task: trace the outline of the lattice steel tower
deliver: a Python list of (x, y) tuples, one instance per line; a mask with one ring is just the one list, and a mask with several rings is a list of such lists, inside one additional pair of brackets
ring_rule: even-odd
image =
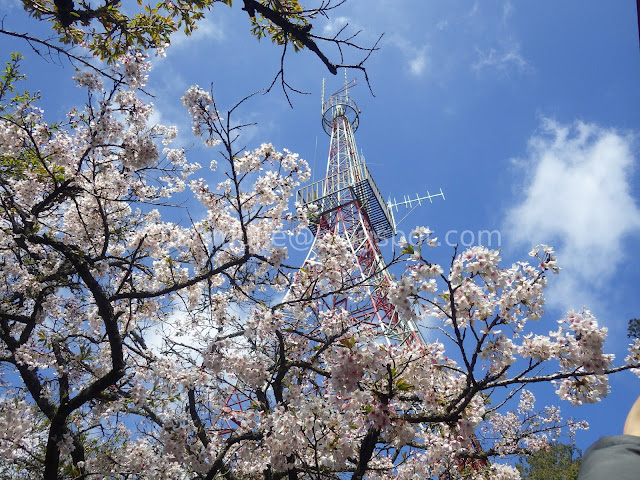
[[(369, 324), (379, 329), (381, 338), (385, 338), (388, 342), (413, 342), (426, 343), (413, 320), (401, 319), (388, 297), (388, 288), (391, 283), (391, 278), (380, 250), (379, 241), (395, 236), (395, 223), (392, 211), (393, 206), (406, 205), (444, 195), (441, 190), (439, 194), (409, 199), (389, 205), (385, 203), (362, 157), (358, 155), (354, 134), (359, 124), (359, 110), (355, 102), (349, 96), (349, 89), (355, 82), (350, 85), (345, 80), (345, 86), (325, 100), (323, 87), (322, 112), (322, 127), (330, 137), (330, 146), (325, 177), (297, 191), (297, 202), (314, 212), (309, 226), (316, 237), (304, 263), (311, 264), (318, 255), (316, 244), (322, 235), (329, 233), (340, 236), (354, 255), (356, 263), (350, 278), (342, 279), (347, 290), (341, 289), (332, 295), (325, 292), (304, 292), (311, 298), (315, 298), (317, 313), (331, 309), (344, 309), (354, 325)], [(223, 410), (234, 411), (245, 411), (253, 400), (235, 389), (229, 396)], [(461, 458), (453, 468), (462, 471), (466, 468), (480, 470), (486, 466), (486, 461)], [(237, 419), (231, 418), (219, 423), (221, 434), (229, 434), (241, 424)], [(364, 289), (365, 295), (349, 295), (349, 286), (359, 286), (355, 290), (361, 293)], [(473, 435), (472, 448), (476, 451), (482, 451), (481, 445)], [(296, 279), (285, 297), (296, 294)], [(315, 387), (322, 392), (323, 387), (320, 383)], [(451, 478), (446, 472), (441, 478)]]
[(391, 280), (379, 246), (379, 241), (395, 236), (395, 225), (392, 212), (383, 199), (362, 157), (358, 155), (354, 134), (359, 124), (359, 110), (355, 102), (349, 96), (349, 84), (345, 81), (345, 87), (333, 94), (325, 102), (323, 85), (322, 114), (322, 127), (330, 137), (330, 146), (325, 178), (298, 190), (296, 201), (315, 213), (309, 227), (316, 236), (305, 263), (312, 261), (317, 254), (315, 247), (318, 238), (328, 232), (342, 236), (356, 258), (357, 266), (346, 284), (361, 284), (365, 286), (366, 294), (357, 299), (341, 294), (322, 298), (320, 308), (344, 308), (354, 322), (361, 322), (374, 324), (381, 329), (381, 334), (396, 341), (422, 340), (419, 331), (413, 322), (401, 319), (388, 298), (387, 290)]

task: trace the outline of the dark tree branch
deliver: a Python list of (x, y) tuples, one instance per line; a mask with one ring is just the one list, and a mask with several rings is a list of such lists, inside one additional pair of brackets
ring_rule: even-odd
[(32, 44), (40, 45), (54, 51), (59, 55), (67, 58), (71, 63), (76, 62), (80, 63), (83, 66), (115, 82), (123, 83), (122, 80), (115, 77), (103, 69), (97, 67), (88, 60), (72, 53), (67, 49), (55, 45), (47, 40), (42, 40), (25, 33), (18, 33), (0, 28), (0, 34), (22, 39), (27, 41), (35, 53), (45, 59), (45, 55)]

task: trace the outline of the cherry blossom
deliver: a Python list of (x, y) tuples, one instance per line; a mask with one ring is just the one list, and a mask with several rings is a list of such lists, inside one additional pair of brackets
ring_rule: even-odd
[[(415, 321), (425, 342), (383, 329), (372, 310), (350, 311), (343, 305), (364, 305), (381, 266), (368, 277), (358, 276), (356, 258), (342, 232), (321, 230), (306, 264), (295, 264), (285, 246), (274, 247), (276, 237), (307, 227), (319, 212), (292, 203), (296, 190), (311, 178), (308, 164), (294, 153), (265, 142), (241, 148), (234, 139), (236, 127), (217, 110), (213, 95), (194, 85), (182, 96), (196, 137), (218, 153), (206, 169), (186, 149), (172, 146), (178, 128), (152, 124), (153, 107), (138, 90), (145, 84), (150, 67), (140, 52), (129, 52), (113, 70), (112, 81), (79, 72), (75, 80), (88, 96), (85, 108), (71, 111), (65, 121), (51, 125), (31, 95), (5, 101), (0, 118), (0, 268), (0, 362), (0, 472), (8, 478), (140, 478), (151, 479), (222, 478), (293, 478), (414, 479), (454, 477), (518, 479), (507, 458), (538, 451), (560, 435), (572, 435), (586, 424), (562, 417), (558, 406), (538, 406), (530, 385), (552, 381), (560, 398), (574, 404), (598, 401), (609, 392), (608, 376), (618, 370), (640, 368), (640, 346), (636, 340), (621, 367), (603, 350), (607, 332), (588, 310), (571, 311), (558, 321), (543, 310), (547, 275), (561, 272), (552, 248), (542, 245), (531, 251), (531, 261), (504, 265), (501, 252), (477, 246), (455, 253), (448, 267), (429, 260), (437, 239), (429, 228), (418, 227), (400, 241), (401, 252), (391, 260), (385, 291), (400, 321)], [(177, 222), (175, 210), (189, 213)]]

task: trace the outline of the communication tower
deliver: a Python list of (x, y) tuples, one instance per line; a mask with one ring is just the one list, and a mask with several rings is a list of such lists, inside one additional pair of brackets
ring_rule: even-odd
[[(356, 260), (356, 265), (349, 278), (342, 279), (345, 288), (328, 295), (324, 292), (305, 292), (316, 299), (316, 314), (333, 309), (342, 309), (348, 313), (349, 320), (355, 325), (367, 324), (375, 327), (388, 342), (424, 342), (415, 322), (401, 319), (388, 297), (388, 288), (392, 282), (378, 243), (395, 235), (395, 225), (392, 209), (398, 205), (385, 203), (364, 161), (358, 154), (354, 134), (358, 127), (360, 110), (349, 94), (349, 88), (355, 86), (355, 81), (347, 82), (345, 77), (345, 87), (332, 94), (325, 102), (323, 81), (322, 108), (322, 127), (331, 138), (325, 177), (298, 190), (296, 202), (314, 213), (309, 226), (315, 237), (304, 264), (311, 264), (318, 255), (316, 247), (319, 238), (327, 233), (340, 236), (348, 246)], [(242, 393), (234, 389), (227, 399), (225, 408), (231, 411), (244, 411), (252, 401)], [(232, 431), (241, 424), (234, 418), (231, 422), (227, 421), (223, 433)], [(354, 296), (345, 291), (351, 286), (358, 286), (357, 290), (366, 294)], [(288, 293), (287, 298), (296, 290), (296, 278)]]
[[(357, 261), (348, 279), (341, 279), (347, 291), (343, 289), (331, 294), (324, 292), (305, 292), (312, 298), (316, 298), (316, 313), (332, 309), (344, 309), (353, 325), (367, 324), (377, 328), (381, 337), (390, 343), (417, 342), (421, 344), (426, 343), (413, 320), (401, 318), (388, 297), (388, 291), (392, 281), (380, 249), (380, 241), (396, 236), (396, 226), (392, 211), (400, 206), (412, 208), (426, 200), (444, 196), (442, 190), (436, 194), (418, 195), (414, 198), (406, 197), (401, 201), (393, 200), (385, 203), (363, 157), (358, 154), (354, 133), (358, 129), (360, 109), (349, 95), (349, 89), (355, 85), (355, 81), (347, 82), (345, 77), (345, 86), (324, 100), (324, 81), (322, 92), (322, 124), (324, 131), (331, 137), (325, 177), (298, 190), (296, 201), (311, 212), (309, 227), (315, 236), (304, 265), (312, 264), (319, 254), (315, 245), (325, 233), (340, 236)], [(243, 411), (250, 407), (251, 399), (236, 391), (228, 397), (225, 408), (232, 411)], [(467, 469), (480, 470), (487, 464), (484, 460), (461, 459), (456, 466), (461, 472)], [(237, 419), (225, 422), (228, 428), (220, 433), (229, 433), (241, 424)], [(348, 295), (348, 286), (357, 286), (358, 293), (365, 291), (364, 295)], [(475, 451), (481, 451), (481, 447), (474, 435), (471, 442)], [(296, 289), (296, 278), (287, 295), (292, 295)]]
[[(358, 127), (360, 110), (349, 94), (349, 90), (356, 82), (348, 83), (345, 78), (345, 86), (333, 94), (325, 101), (323, 82), (322, 109), (322, 124), (325, 131), (330, 137), (330, 146), (325, 178), (306, 186), (297, 192), (297, 202), (314, 213), (309, 226), (316, 237), (305, 262), (312, 262), (316, 254), (315, 243), (325, 233), (340, 235), (354, 254), (357, 264), (353, 274), (345, 283), (364, 285), (368, 295), (356, 300), (340, 293), (329, 297), (323, 296), (318, 308), (344, 308), (348, 313), (350, 320), (357, 325), (365, 323), (376, 326), (388, 342), (411, 342), (426, 343), (413, 320), (401, 318), (388, 297), (388, 288), (392, 282), (380, 249), (379, 242), (396, 235), (396, 227), (393, 210), (401, 206), (413, 209), (423, 201), (445, 196), (442, 190), (437, 194), (417, 195), (415, 199), (405, 196), (404, 200), (385, 203), (366, 165), (363, 157), (358, 155), (354, 134)], [(461, 458), (456, 466), (461, 472), (466, 469), (479, 470), (486, 466), (486, 461)], [(472, 447), (474, 451), (482, 451), (481, 446), (476, 437), (472, 435)]]
[[(306, 186), (297, 192), (297, 202), (314, 213), (309, 226), (316, 237), (305, 262), (312, 262), (317, 253), (315, 247), (317, 241), (324, 233), (331, 233), (342, 237), (355, 256), (357, 265), (351, 278), (345, 280), (345, 284), (364, 285), (368, 295), (356, 300), (339, 292), (332, 296), (322, 296), (317, 308), (344, 308), (355, 325), (370, 324), (378, 328), (381, 334), (389, 342), (425, 342), (413, 320), (401, 318), (388, 297), (388, 288), (392, 282), (380, 249), (379, 242), (396, 235), (396, 226), (392, 211), (400, 206), (413, 209), (423, 201), (445, 196), (442, 190), (437, 194), (417, 195), (415, 199), (405, 196), (404, 200), (385, 203), (366, 165), (363, 157), (358, 155), (354, 134), (359, 125), (359, 109), (349, 94), (349, 88), (355, 85), (355, 81), (350, 84), (345, 80), (345, 86), (325, 100), (323, 82), (322, 119), (323, 128), (330, 137), (330, 146), (325, 178)], [(456, 466), (461, 472), (466, 469), (479, 470), (486, 466), (486, 461), (461, 458)], [(476, 437), (472, 435), (472, 448), (476, 451), (482, 450)]]
[(367, 293), (356, 300), (340, 293), (329, 297), (323, 297), (321, 308), (344, 308), (354, 323), (367, 323), (377, 326), (388, 340), (402, 342), (423, 340), (414, 322), (401, 319), (388, 298), (388, 290), (391, 280), (378, 243), (395, 235), (395, 224), (392, 210), (384, 201), (366, 165), (364, 158), (358, 154), (354, 133), (358, 129), (360, 109), (349, 95), (349, 88), (355, 85), (355, 81), (350, 83), (345, 80), (345, 87), (332, 94), (325, 102), (323, 81), (322, 110), (322, 127), (330, 137), (330, 146), (325, 177), (297, 191), (297, 202), (313, 213), (309, 226), (316, 238), (304, 263), (312, 262), (317, 255), (315, 242), (327, 232), (342, 237), (356, 259), (357, 265), (350, 278), (344, 280), (345, 285), (362, 285)]

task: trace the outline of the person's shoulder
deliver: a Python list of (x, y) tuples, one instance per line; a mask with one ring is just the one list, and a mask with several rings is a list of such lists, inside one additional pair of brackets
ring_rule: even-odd
[(600, 480), (605, 479), (628, 480), (637, 480), (640, 476), (640, 437), (631, 435), (602, 436), (598, 441), (588, 448), (583, 457), (578, 480)]
[(590, 447), (587, 451), (588, 452), (593, 449), (598, 449), (619, 446), (640, 446), (640, 436), (630, 435), (620, 434), (622, 435), (603, 436)]

